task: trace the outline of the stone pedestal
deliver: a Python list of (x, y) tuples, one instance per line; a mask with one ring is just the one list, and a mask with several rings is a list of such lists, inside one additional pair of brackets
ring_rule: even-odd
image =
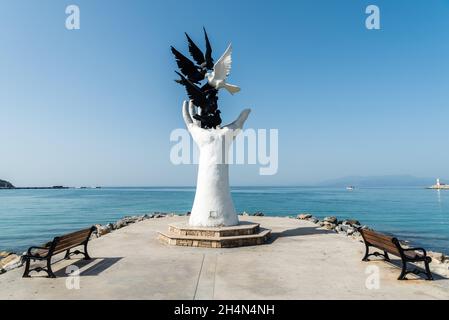
[(171, 245), (195, 247), (214, 248), (227, 248), (247, 246), (261, 245), (267, 242), (271, 235), (271, 230), (260, 228), (260, 224), (246, 222), (237, 226), (227, 227), (192, 227), (186, 224), (175, 224), (169, 225), (169, 229), (167, 233), (159, 233), (159, 238), (161, 242)]

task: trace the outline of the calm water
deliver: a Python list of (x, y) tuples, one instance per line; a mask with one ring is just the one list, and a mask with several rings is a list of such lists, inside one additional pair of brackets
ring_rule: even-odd
[[(267, 215), (280, 216), (295, 215), (300, 212), (309, 212), (319, 217), (334, 215), (340, 218), (354, 218), (376, 229), (394, 234), (401, 238), (410, 240), (414, 243), (435, 250), (449, 253), (449, 191), (428, 190), (417, 188), (389, 188), (359, 189), (351, 192), (343, 189), (290, 187), (240, 187), (233, 189), (233, 196), (237, 210), (250, 212), (261, 211)], [(98, 223), (103, 224), (114, 221), (126, 215), (137, 215), (156, 211), (184, 213), (190, 210), (194, 195), (194, 188), (109, 188), (105, 189), (31, 190), (0, 190), (0, 250), (24, 251), (28, 246), (44, 243), (56, 235)]]

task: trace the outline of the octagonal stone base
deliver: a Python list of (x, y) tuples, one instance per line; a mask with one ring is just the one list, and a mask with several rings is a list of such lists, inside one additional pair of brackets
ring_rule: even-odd
[(253, 223), (241, 223), (241, 225), (229, 227), (221, 227), (207, 228), (191, 227), (186, 224), (175, 224), (169, 225), (169, 229), (167, 233), (159, 232), (159, 241), (170, 245), (196, 247), (213, 248), (228, 248), (246, 246), (262, 245), (267, 242), (271, 235), (271, 230), (261, 229), (259, 224)]

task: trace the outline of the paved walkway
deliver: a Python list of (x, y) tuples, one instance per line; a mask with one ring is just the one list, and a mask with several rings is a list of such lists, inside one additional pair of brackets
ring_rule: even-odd
[[(272, 243), (263, 246), (229, 249), (211, 249), (170, 247), (157, 242), (157, 231), (165, 231), (169, 223), (186, 221), (184, 216), (147, 220), (119, 230), (91, 242), (90, 253), (95, 259), (89, 262), (74, 259), (54, 263), (54, 269), (58, 279), (37, 278), (21, 279), (22, 268), (0, 276), (0, 299), (449, 299), (449, 280), (439, 277), (434, 283), (422, 280), (396, 281), (400, 271), (397, 266), (382, 262), (362, 263), (364, 245), (341, 235), (317, 229), (309, 222), (286, 218), (246, 217), (242, 219), (260, 223), (264, 227), (273, 229)], [(379, 289), (366, 289), (367, 267), (378, 267), (380, 279)], [(65, 274), (67, 266), (72, 264), (81, 267), (80, 289), (67, 289), (75, 282)]]

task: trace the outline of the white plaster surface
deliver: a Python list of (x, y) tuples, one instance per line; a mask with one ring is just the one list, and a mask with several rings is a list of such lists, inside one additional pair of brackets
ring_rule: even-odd
[(184, 102), (183, 107), (183, 116), (187, 127), (193, 139), (198, 146), (200, 152), (196, 192), (189, 223), (191, 226), (200, 227), (234, 226), (239, 223), (237, 214), (231, 197), (229, 179), (228, 151), (232, 143), (236, 136), (241, 130), (250, 112), (249, 109), (243, 111), (237, 120), (231, 124), (220, 128), (207, 130), (200, 127), (197, 122), (192, 119), (195, 112), (195, 107), (190, 103)]

